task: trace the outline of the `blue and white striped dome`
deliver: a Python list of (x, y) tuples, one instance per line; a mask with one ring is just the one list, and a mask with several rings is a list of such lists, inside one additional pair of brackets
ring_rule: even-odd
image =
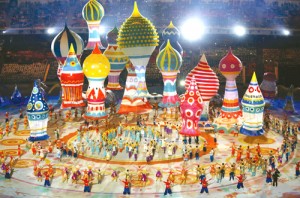
[(59, 62), (63, 65), (68, 54), (71, 45), (72, 43), (77, 56), (77, 58), (80, 58), (84, 48), (84, 43), (81, 37), (73, 31), (68, 28), (66, 24), (65, 27), (53, 40), (51, 46), (51, 50), (53, 54)]

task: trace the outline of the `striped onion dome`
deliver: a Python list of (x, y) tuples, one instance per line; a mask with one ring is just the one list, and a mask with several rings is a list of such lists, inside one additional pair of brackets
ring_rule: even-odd
[(116, 26), (109, 32), (108, 32), (106, 37), (108, 45), (109, 44), (115, 44), (117, 43), (117, 39), (119, 31)]
[(162, 72), (169, 72), (178, 71), (180, 68), (182, 64), (182, 58), (180, 54), (171, 46), (170, 41), (168, 39), (166, 47), (161, 51), (159, 53), (156, 60), (157, 66)]
[(242, 63), (239, 58), (235, 56), (232, 52), (231, 48), (230, 48), (226, 56), (222, 58), (219, 64), (219, 69), (223, 76), (228, 80), (235, 80), (235, 78), (239, 75), (242, 70)]
[(117, 41), (119, 46), (122, 48), (140, 47), (157, 46), (159, 41), (159, 37), (157, 33), (156, 29), (152, 23), (148, 19), (141, 15), (138, 9), (137, 3), (135, 1), (134, 4), (134, 8), (132, 14), (121, 26)]
[(206, 61), (206, 56), (203, 54), (197, 66), (188, 74), (186, 78), (185, 85), (186, 89), (187, 89), (193, 76), (195, 76), (195, 79), (202, 97), (203, 101), (208, 101), (214, 96), (217, 94), (219, 87), (219, 82), (218, 78), (215, 73), (208, 64), (207, 59)]
[(97, 21), (101, 21), (105, 13), (104, 10), (103, 6), (96, 0), (89, 0), (89, 2), (85, 4), (84, 8), (83, 6), (82, 14), (83, 18), (88, 22)]
[(80, 36), (73, 31), (68, 28), (66, 24), (65, 27), (53, 40), (51, 46), (51, 50), (53, 54), (56, 58), (61, 64), (64, 64), (65, 60), (68, 55), (71, 44), (72, 44), (76, 53), (78, 59), (80, 57), (84, 48), (84, 43)]

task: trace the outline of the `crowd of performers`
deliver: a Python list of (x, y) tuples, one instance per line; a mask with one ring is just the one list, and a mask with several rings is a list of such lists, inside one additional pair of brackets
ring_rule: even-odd
[[(70, 182), (76, 184), (80, 182), (84, 184), (84, 192), (90, 192), (93, 184), (101, 184), (103, 180), (110, 176), (112, 181), (116, 182), (121, 181), (124, 185), (124, 190), (123, 194), (130, 194), (133, 180), (141, 182), (145, 187), (150, 177), (157, 182), (162, 182), (166, 185), (164, 195), (172, 194), (172, 186), (177, 185), (185, 185), (191, 177), (195, 177), (194, 181), (200, 181), (201, 187), (201, 193), (208, 193), (208, 187), (212, 181), (221, 184), (224, 178), (228, 177), (229, 181), (237, 182), (237, 189), (244, 188), (244, 180), (249, 177), (254, 177), (258, 175), (263, 175), (267, 178), (265, 182), (277, 187), (280, 174), (278, 169), (282, 164), (287, 163), (295, 151), (297, 144), (298, 125), (290, 122), (286, 119), (280, 119), (268, 114), (265, 120), (265, 127), (283, 135), (283, 141), (280, 147), (276, 149), (268, 149), (268, 154), (262, 152), (260, 144), (245, 147), (234, 143), (229, 147), (233, 163), (217, 162), (214, 161), (215, 149), (208, 150), (209, 146), (206, 141), (200, 140), (198, 136), (193, 139), (180, 136), (179, 134), (180, 122), (173, 123), (166, 121), (160, 121), (150, 125), (145, 123), (145, 120), (140, 117), (135, 125), (119, 123), (118, 126), (100, 128), (96, 123), (92, 126), (87, 122), (77, 130), (77, 134), (74, 141), (65, 142), (61, 141), (59, 128), (54, 130), (55, 141), (50, 141), (46, 144), (39, 142), (30, 143), (27, 140), (25, 148), (26, 152), (30, 152), (36, 156), (40, 156), (40, 162), (34, 166), (33, 172), (39, 182), (44, 181), (44, 186), (51, 186), (56, 170), (61, 168), (61, 182), (65, 183)], [(172, 159), (175, 155), (182, 156), (183, 162), (182, 168), (178, 170), (171, 169), (167, 172), (159, 169), (154, 173), (148, 168), (149, 166), (144, 167), (138, 166), (135, 171), (127, 170), (120, 172), (117, 170), (111, 170), (95, 168), (90, 165), (84, 168), (75, 165), (71, 166), (66, 163), (62, 168), (58, 167), (54, 164), (46, 164), (44, 161), (48, 153), (54, 153), (59, 161), (65, 158), (76, 158), (79, 156), (95, 156), (102, 159), (109, 160), (122, 156), (126, 160), (142, 161), (141, 157), (145, 157), (144, 161), (151, 162), (154, 157), (166, 159), (167, 158)], [(0, 151), (1, 168), (7, 179), (11, 178), (14, 171), (14, 167), (18, 160), (22, 155), (22, 150), (18, 144), (18, 157), (8, 156), (4, 153)], [(19, 119), (13, 119), (9, 117), (9, 113), (6, 113), (5, 123), (6, 127), (4, 131), (0, 126), (2, 138), (10, 133), (18, 131), (18, 125), (21, 119), (23, 119), (24, 128), (28, 127), (28, 118), (23, 116), (21, 109)], [(209, 156), (210, 164), (201, 163), (200, 156), (200, 151)], [(295, 163), (295, 174), (298, 179), (299, 173), (300, 162)], [(71, 119), (73, 112), (69, 111), (66, 114), (66, 120)], [(199, 165), (193, 167), (189, 161), (195, 160)], [(74, 116), (76, 119), (78, 113), (76, 109)], [(214, 134), (215, 145), (217, 141), (216, 134)], [(59, 119), (55, 113), (53, 119)], [(178, 143), (183, 141), (181, 149)], [(59, 111), (58, 116), (62, 117), (61, 111)], [(13, 120), (12, 127), (10, 125), (10, 120)]]

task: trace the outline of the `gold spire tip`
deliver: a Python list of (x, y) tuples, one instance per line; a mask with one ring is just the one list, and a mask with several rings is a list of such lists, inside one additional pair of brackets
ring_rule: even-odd
[(72, 43), (71, 43), (69, 51), (69, 53), (75, 53), (75, 51)]
[(169, 28), (175, 28), (175, 26), (174, 26), (172, 21), (170, 21), (170, 23), (168, 27)]
[(139, 11), (138, 8), (137, 2), (135, 0), (134, 5), (133, 11), (131, 17), (141, 17), (142, 16)]
[(257, 79), (256, 74), (254, 71), (253, 74), (251, 81), (253, 83), (257, 83)]

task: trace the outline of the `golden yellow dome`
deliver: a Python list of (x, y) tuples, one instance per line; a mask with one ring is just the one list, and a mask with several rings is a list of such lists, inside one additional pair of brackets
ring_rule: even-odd
[(83, 64), (83, 71), (86, 77), (89, 78), (106, 78), (108, 75), (110, 71), (110, 63), (106, 56), (101, 53), (97, 44), (96, 45), (93, 51), (85, 60)]

